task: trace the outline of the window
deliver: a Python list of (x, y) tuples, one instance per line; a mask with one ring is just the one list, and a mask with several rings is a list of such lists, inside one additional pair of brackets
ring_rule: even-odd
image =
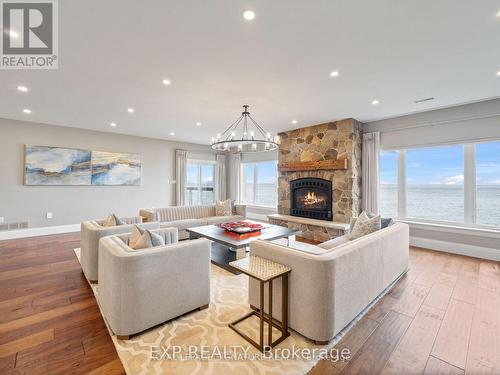
[(214, 183), (215, 163), (205, 162), (207, 161), (188, 160), (187, 167), (187, 179), (185, 193), (185, 205), (208, 205), (214, 203)]
[(477, 207), (476, 216), (476, 222), (481, 225), (500, 226), (500, 142), (491, 142), (476, 144), (476, 203)]
[(452, 146), (412, 149), (406, 151), (406, 182), (407, 186), (406, 197), (407, 204), (406, 209), (408, 218), (428, 219), (439, 221), (464, 222), (464, 158), (463, 145)]
[(500, 228), (500, 141), (491, 142), (388, 151), (380, 151), (380, 213), (385, 216), (428, 222), (440, 222), (461, 223), (462, 225)]
[(379, 195), (380, 193), (379, 212), (385, 217), (398, 217), (398, 192), (397, 188), (398, 172), (398, 151), (382, 151), (380, 155), (380, 188)]
[(267, 162), (246, 163), (242, 163), (241, 184), (242, 191), (241, 194), (242, 198), (247, 204), (259, 206), (276, 207), (277, 203), (277, 161), (265, 161)]

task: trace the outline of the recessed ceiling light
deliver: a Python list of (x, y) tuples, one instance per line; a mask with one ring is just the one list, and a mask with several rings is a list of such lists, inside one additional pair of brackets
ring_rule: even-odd
[(196, 125), (196, 126), (200, 126), (203, 124), (201, 122), (197, 122)]
[(337, 77), (339, 74), (339, 72), (337, 71), (332, 71), (330, 74), (331, 77)]
[(292, 120), (292, 122), (291, 120), (292, 124), (296, 124), (299, 122), (296, 120)]
[(22, 92), (26, 92), (30, 90), (25, 86), (19, 85), (18, 87), (17, 85), (17, 90)]
[(500, 12), (499, 10), (496, 14), (496, 17), (499, 18), (500, 18)]
[(136, 110), (132, 108), (128, 108), (127, 111), (130, 113), (134, 113), (135, 111)]
[(165, 86), (171, 85), (172, 82), (168, 79), (163, 79), (162, 81), (163, 85), (167, 85)]
[(255, 12), (251, 10), (245, 10), (243, 13), (243, 17), (247, 20), (253, 20), (255, 17)]
[(499, 76), (500, 76), (500, 71), (497, 71), (496, 75)]
[(174, 136), (176, 134), (174, 132), (170, 132), (170, 136)]
[(116, 123), (112, 122), (110, 124), (111, 127), (115, 127), (118, 125)]
[(379, 100), (376, 100), (376, 99), (372, 101), (372, 105), (378, 105), (379, 104)]
[(23, 108), (23, 113), (27, 114), (31, 114), (32, 112), (30, 109), (26, 108), (24, 110)]

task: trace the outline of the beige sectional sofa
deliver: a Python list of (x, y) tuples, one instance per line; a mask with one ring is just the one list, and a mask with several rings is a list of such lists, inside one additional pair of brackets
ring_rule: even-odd
[[(297, 243), (289, 247), (276, 243), (258, 240), (252, 242), (250, 246), (251, 254), (272, 260), (291, 267), (292, 271), (289, 276), (289, 327), (312, 340), (323, 343), (330, 340), (355, 318), (396, 280), (407, 271), (409, 255), (409, 226), (402, 223), (397, 223), (388, 227), (352, 241), (336, 241), (339, 245), (330, 249), (324, 249), (318, 246)], [(273, 285), (273, 315), (277, 317), (281, 316), (281, 283), (278, 279)], [(249, 304), (259, 308), (259, 284), (250, 278), (249, 293)], [(267, 302), (267, 287), (265, 300)]]
[(83, 272), (89, 281), (94, 282), (98, 281), (98, 247), (99, 241), (102, 237), (119, 234), (130, 233), (134, 224), (136, 224), (145, 229), (159, 229), (159, 223), (155, 222), (141, 224), (143, 219), (140, 215), (136, 217), (123, 218), (119, 218), (127, 224), (122, 225), (107, 227), (102, 226), (105, 220), (97, 220), (85, 221), (81, 223), (81, 263)]
[(161, 235), (167, 245), (133, 251), (127, 244), (129, 235), (109, 236), (101, 239), (99, 246), (99, 300), (102, 311), (112, 331), (118, 336), (127, 336), (135, 334), (196, 309), (206, 308), (210, 301), (210, 241), (202, 239), (178, 242), (177, 228), (166, 228), (151, 231)]
[(233, 210), (233, 215), (227, 216), (216, 216), (215, 205), (185, 206), (175, 206), (163, 208), (145, 209), (141, 209), (139, 213), (147, 222), (154, 221), (159, 221), (161, 227), (176, 227), (179, 231), (179, 239), (188, 239), (189, 235), (186, 229), (192, 227), (242, 220), (246, 218), (246, 205), (235, 204)]

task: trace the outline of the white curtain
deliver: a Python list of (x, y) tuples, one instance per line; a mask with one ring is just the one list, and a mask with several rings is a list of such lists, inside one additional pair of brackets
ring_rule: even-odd
[(187, 150), (175, 150), (176, 164), (176, 205), (181, 206), (185, 205), (184, 194), (186, 184), (187, 168)]
[(221, 201), (226, 200), (226, 156), (225, 154), (216, 154), (215, 178), (215, 199)]
[(362, 205), (364, 210), (373, 213), (378, 214), (379, 211), (378, 207), (379, 193), (379, 163), (380, 141), (380, 132), (374, 132), (372, 133), (367, 133), (363, 134), (362, 163)]
[(241, 199), (240, 194), (241, 189), (240, 185), (241, 181), (241, 156), (240, 152), (235, 154), (230, 154), (230, 166), (229, 170), (230, 174), (229, 195), (231, 199), (235, 200), (236, 203), (241, 203)]

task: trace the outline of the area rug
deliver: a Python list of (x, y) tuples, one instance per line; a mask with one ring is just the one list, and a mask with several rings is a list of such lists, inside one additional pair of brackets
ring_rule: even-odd
[[(211, 301), (208, 309), (192, 312), (153, 328), (140, 334), (133, 336), (128, 340), (120, 340), (110, 331), (114, 343), (127, 374), (236, 374), (240, 375), (251, 374), (306, 374), (319, 361), (321, 356), (328, 352), (362, 316), (362, 314), (349, 325), (326, 346), (318, 346), (292, 330), (291, 336), (277, 346), (267, 357), (263, 358), (261, 353), (228, 327), (229, 323), (249, 312), (248, 297), (248, 278), (245, 274), (235, 275), (219, 267), (211, 265)], [(241, 322), (238, 327), (252, 338), (258, 338), (258, 317)], [(195, 359), (175, 358), (173, 351), (180, 347), (184, 355), (194, 348), (204, 348), (191, 353)], [(314, 356), (297, 358), (293, 353), (314, 353)], [(97, 300), (99, 291), (98, 284), (91, 284)], [(80, 249), (75, 249), (76, 256), (80, 259)], [(272, 338), (280, 337), (277, 330)]]

